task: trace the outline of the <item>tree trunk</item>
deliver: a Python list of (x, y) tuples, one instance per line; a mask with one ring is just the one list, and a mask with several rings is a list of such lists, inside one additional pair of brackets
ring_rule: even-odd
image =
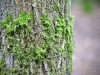
[(1, 44), (0, 51), (0, 74), (5, 75), (71, 75), (72, 69), (72, 54), (74, 46), (73, 39), (73, 30), (72, 32), (73, 24), (72, 17), (70, 11), (70, 0), (0, 0), (0, 22), (1, 20), (0, 27), (1, 25), (0, 34), (0, 46)]

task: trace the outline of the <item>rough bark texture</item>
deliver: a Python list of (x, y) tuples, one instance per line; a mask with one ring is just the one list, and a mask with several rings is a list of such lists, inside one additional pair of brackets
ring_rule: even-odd
[[(22, 12), (26, 11), (28, 13), (33, 13), (34, 15), (35, 22), (29, 22), (34, 24), (34, 28), (31, 31), (35, 34), (32, 34), (35, 40), (36, 39), (37, 39), (35, 43), (36, 48), (37, 47), (40, 47), (40, 45), (42, 42), (41, 40), (43, 39), (40, 34), (41, 34), (42, 30), (42, 24), (40, 18), (40, 16), (44, 15), (45, 13), (48, 14), (48, 15), (51, 21), (54, 17), (59, 17), (59, 14), (63, 16), (68, 22), (69, 20), (68, 14), (69, 16), (70, 14), (70, 0), (0, 0), (0, 21), (4, 20), (6, 17), (7, 12), (9, 14), (10, 12), (13, 16), (13, 18), (19, 17), (17, 16)], [(62, 53), (55, 49), (55, 51), (51, 54), (48, 56), (48, 60), (47, 58), (41, 62), (40, 66), (38, 67), (37, 63), (33, 61), (30, 64), (30, 69), (29, 67), (30, 72), (28, 72), (24, 75), (71, 75), (71, 72), (68, 70), (71, 68), (66, 69), (66, 66), (71, 66), (71, 61), (70, 63), (71, 58), (68, 58), (64, 57)], [(4, 57), (6, 62), (7, 68), (12, 69), (15, 64), (16, 59), (15, 61), (13, 54), (11, 53), (13, 52), (9, 52), (9, 53), (5, 55), (4, 53), (3, 55), (3, 50), (4, 50), (6, 46), (5, 46), (7, 42), (6, 42), (5, 38), (6, 39), (4, 34), (4, 30), (0, 29), (0, 46), (1, 44), (0, 51), (0, 59)], [(64, 48), (65, 40), (64, 38), (58, 38), (59, 42), (58, 42), (57, 46)], [(58, 5), (60, 10), (56, 11), (55, 5), (57, 4)], [(65, 51), (67, 52), (63, 53), (67, 56), (68, 52), (68, 50)], [(56, 24), (56, 22), (54, 19), (54, 24)], [(34, 74), (30, 73), (32, 72), (36, 73)], [(51, 27), (54, 28), (54, 25)]]

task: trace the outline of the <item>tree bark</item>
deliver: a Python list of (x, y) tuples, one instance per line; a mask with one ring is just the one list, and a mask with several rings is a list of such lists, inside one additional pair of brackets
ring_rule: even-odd
[[(69, 36), (70, 34), (72, 35), (73, 31), (71, 30), (68, 32), (68, 37), (66, 33), (65, 36), (61, 35), (61, 37), (57, 36), (58, 32), (56, 32), (56, 25), (58, 21), (57, 22), (57, 18), (61, 18), (65, 19), (66, 29), (72, 22), (70, 15), (71, 15), (70, 6), (70, 0), (0, 0), (0, 20), (1, 22), (7, 18), (7, 15), (5, 14), (12, 14), (13, 18), (13, 19), (18, 18), (18, 17), (22, 12), (31, 13), (34, 15), (34, 16), (31, 21), (28, 22), (28, 24), (31, 30), (31, 33), (25, 33), (25, 32), (24, 28), (21, 33), (20, 31), (19, 33), (14, 35), (14, 36), (15, 39), (20, 39), (21, 41), (19, 42), (21, 42), (18, 47), (19, 47), (26, 50), (27, 49), (31, 46), (34, 46), (36, 50), (37, 49), (41, 49), (42, 45), (45, 42), (48, 44), (49, 48), (45, 48), (46, 50), (45, 54), (39, 63), (38, 65), (38, 59), (31, 59), (35, 57), (33, 56), (32, 58), (32, 56), (27, 60), (23, 58), (19, 62), (18, 57), (18, 55), (13, 53), (13, 47), (10, 48), (12, 48), (6, 55), (4, 52), (5, 48), (6, 50), (8, 45), (9, 47), (15, 41), (11, 42), (8, 42), (5, 35), (6, 35), (5, 30), (6, 29), (1, 28), (0, 31), (0, 40), (1, 44), (0, 51), (0, 59), (4, 58), (4, 61), (6, 65), (6, 68), (1, 72), (5, 74), (4, 75), (41, 75), (71, 75), (72, 67), (72, 48), (68, 48), (70, 47), (70, 44), (67, 45), (68, 41), (72, 43), (73, 43), (72, 36)], [(51, 29), (53, 30), (49, 32), (44, 32), (43, 23), (43, 22), (45, 22), (40, 19), (44, 17), (47, 15), (48, 16), (50, 23), (52, 23)], [(54, 35), (50, 33), (53, 31), (55, 33), (54, 36), (57, 41), (58, 42), (52, 41), (50, 41), (50, 36)], [(42, 33), (46, 33), (48, 37), (46, 40), (48, 41), (45, 41), (45, 39), (43, 35), (44, 34)], [(25, 57), (27, 57), (33, 53), (24, 53), (24, 50), (21, 51), (27, 56)], [(24, 62), (26, 62), (30, 63), (27, 68), (24, 64)], [(18, 69), (13, 72), (14, 71), (9, 71), (13, 68), (17, 68)], [(62, 51), (59, 50), (61, 47)], [(28, 38), (25, 38), (29, 36), (29, 40)], [(19, 36), (17, 37), (15, 37), (15, 36)], [(67, 33), (67, 30), (66, 31)], [(52, 46), (49, 46), (50, 45)], [(19, 53), (20, 55), (20, 52)]]

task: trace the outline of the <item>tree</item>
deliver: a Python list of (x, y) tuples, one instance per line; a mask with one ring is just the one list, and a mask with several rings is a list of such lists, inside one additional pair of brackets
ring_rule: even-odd
[(73, 18), (70, 12), (70, 0), (1, 0), (0, 5), (1, 9), (0, 10), (0, 21), (1, 21), (0, 25), (1, 29), (0, 28), (1, 40), (1, 48), (0, 53), (1, 57), (0, 64), (0, 74), (3, 75), (71, 75), (72, 67), (72, 54), (74, 46), (73, 37)]

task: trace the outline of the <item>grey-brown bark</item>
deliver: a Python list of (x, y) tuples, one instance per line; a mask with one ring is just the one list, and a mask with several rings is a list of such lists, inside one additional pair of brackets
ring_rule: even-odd
[[(34, 13), (35, 23), (34, 22), (35, 26), (34, 29), (31, 31), (36, 32), (32, 35), (36, 37), (34, 38), (39, 40), (37, 41), (36, 41), (35, 45), (37, 48), (42, 41), (40, 40), (42, 39), (40, 35), (40, 34), (42, 31), (42, 26), (40, 18), (40, 16), (44, 15), (46, 13), (48, 14), (50, 19), (52, 20), (53, 18), (58, 16), (58, 18), (60, 13), (65, 19), (66, 17), (66, 20), (69, 20), (68, 16), (70, 13), (70, 0), (0, 0), (0, 21), (4, 20), (6, 17), (6, 13), (12, 13), (13, 17), (18, 17), (18, 16), (21, 12), (26, 11), (28, 13)], [(30, 64), (30, 70), (31, 72), (34, 71), (38, 73), (34, 75), (72, 75), (70, 74), (72, 73), (68, 73), (70, 72), (66, 70), (66, 66), (70, 66), (69, 58), (67, 59), (64, 57), (63, 56), (59, 51), (55, 49), (55, 52), (50, 55), (50, 60), (47, 60), (47, 62), (42, 62), (40, 67), (39, 69), (37, 65), (33, 60)], [(3, 55), (2, 50), (6, 49), (5, 48), (6, 43), (5, 36), (3, 30), (0, 29), (1, 35), (1, 40), (0, 40), (1, 42), (0, 57), (5, 57), (6, 65), (7, 63), (7, 68), (12, 68), (14, 65), (15, 61), (12, 53), (10, 51), (9, 54), (5, 55)], [(65, 40), (65, 39), (60, 38), (58, 39), (59, 41), (58, 46), (62, 46), (60, 47), (64, 48)], [(58, 13), (55, 9), (55, 5), (58, 4), (60, 10), (59, 11)], [(67, 49), (65, 55), (67, 55)], [(55, 23), (56, 23), (55, 19), (54, 22)], [(33, 35), (36, 34), (38, 35)], [(52, 71), (52, 74), (51, 73)]]

